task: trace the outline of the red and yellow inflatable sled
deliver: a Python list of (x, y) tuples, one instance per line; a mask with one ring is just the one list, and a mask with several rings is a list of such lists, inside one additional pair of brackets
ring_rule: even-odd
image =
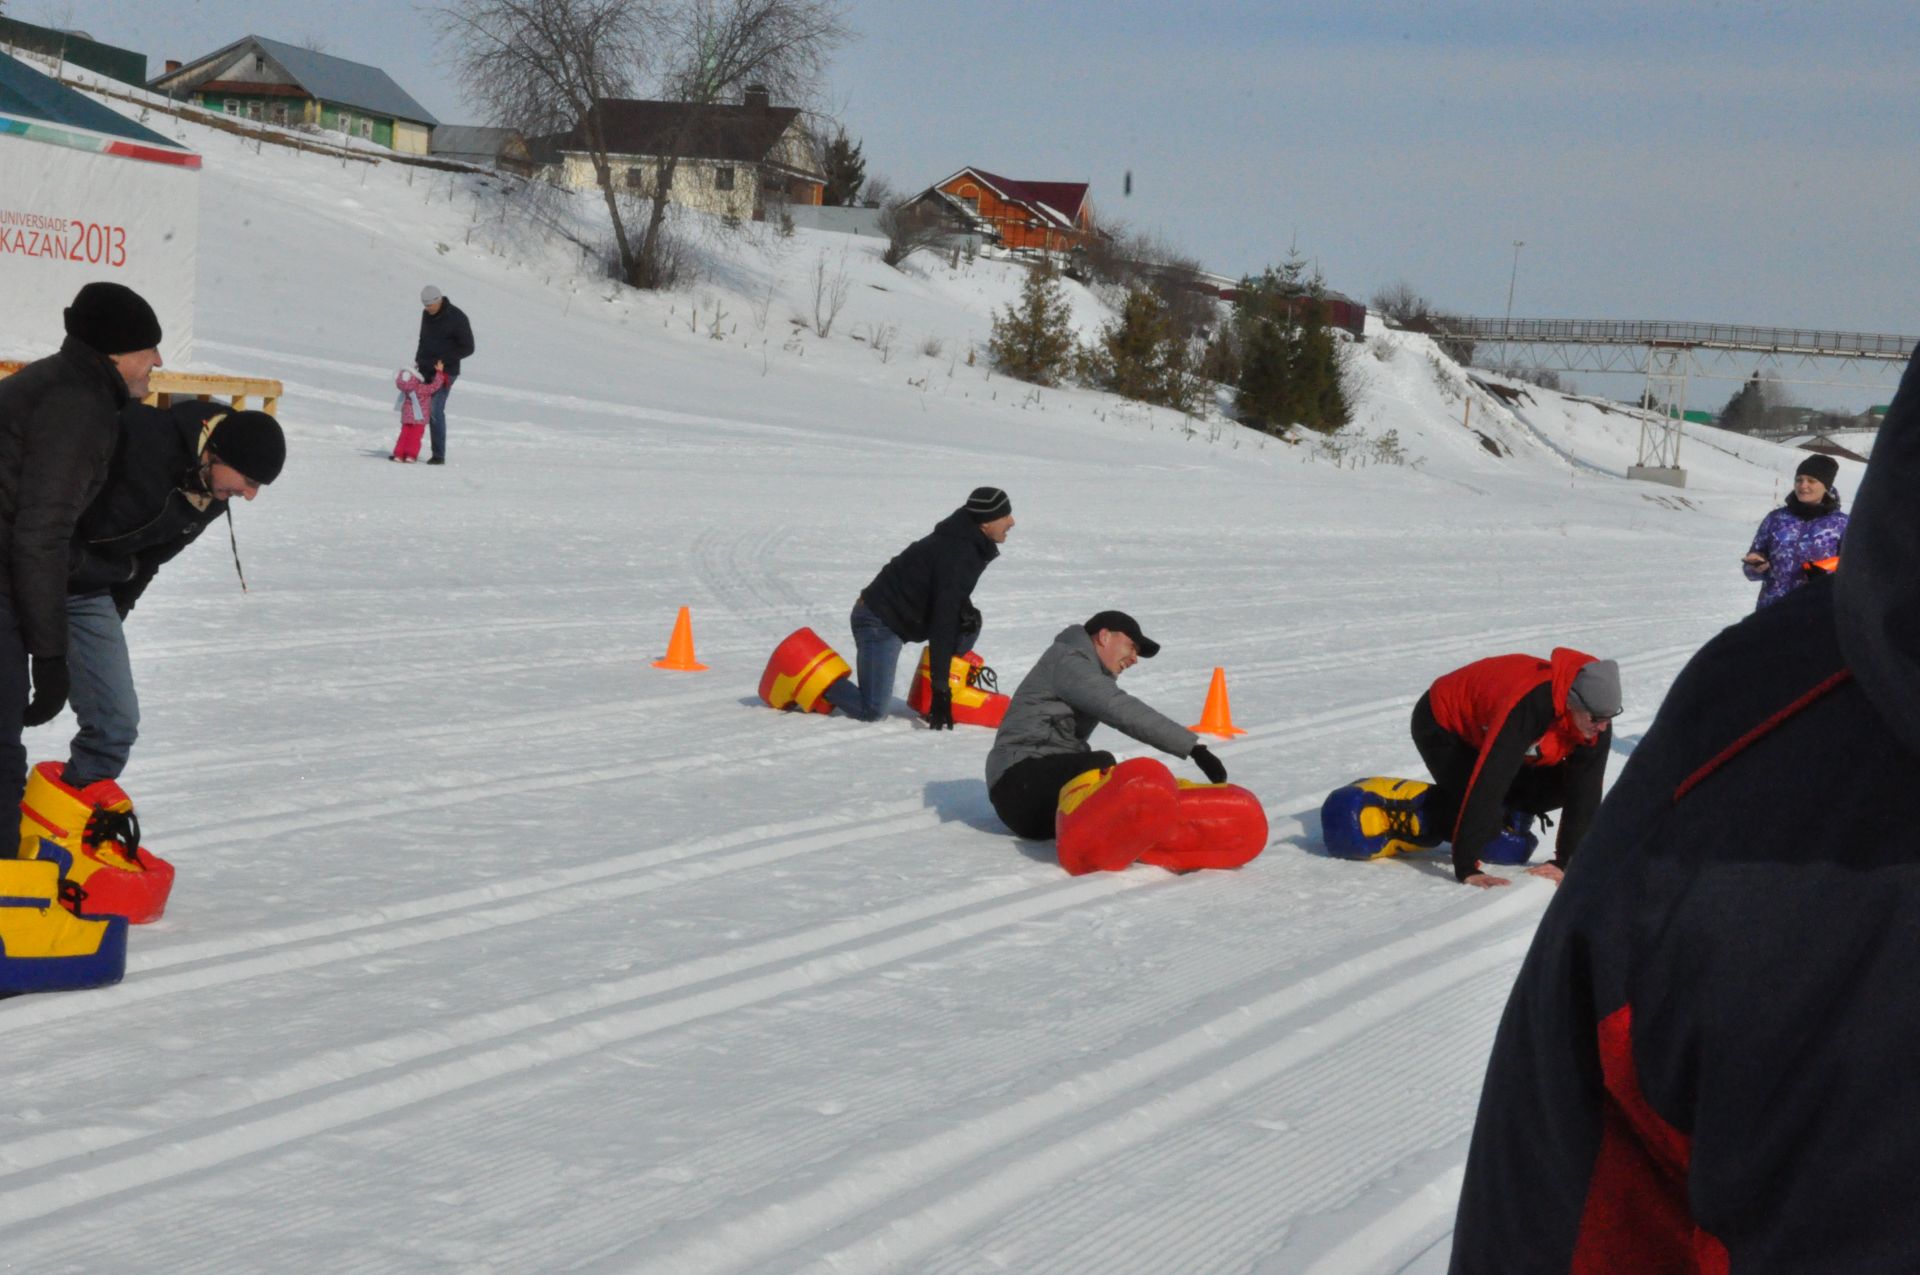
[(759, 698), (777, 710), (792, 706), (806, 712), (831, 713), (832, 707), (824, 698), (825, 690), (851, 674), (848, 663), (810, 627), (803, 627), (790, 635), (777, 646), (769, 660), (759, 684)]
[(1427, 850), (1439, 845), (1445, 838), (1445, 830), (1429, 826), (1424, 805), (1432, 784), (1389, 777), (1375, 777), (1355, 781), (1332, 792), (1323, 804), (1321, 814), (1324, 842), (1330, 855), (1348, 859), (1365, 860)]
[[(997, 679), (976, 651), (952, 658), (949, 679), (953, 720), (956, 725), (974, 725), (996, 728), (1002, 723), (1011, 699), (997, 692)], [(930, 711), (932, 695), (930, 669), (930, 648), (923, 648), (907, 703), (912, 710), (924, 716)]]
[(78, 908), (89, 915), (121, 917), (136, 925), (158, 920), (163, 914), (175, 875), (171, 864), (139, 846), (139, 824), (130, 799), (114, 780), (100, 780), (79, 791), (64, 783), (62, 762), (41, 762), (30, 771), (21, 810), (19, 859), (53, 862), (63, 880), (77, 890)]
[(1121, 871), (1137, 861), (1181, 872), (1210, 868), (1238, 868), (1259, 855), (1267, 843), (1268, 827), (1263, 808), (1252, 792), (1233, 784), (1199, 784), (1176, 780), (1165, 764), (1150, 758), (1126, 760), (1107, 770), (1089, 770), (1063, 786), (1056, 816), (1057, 853), (1061, 866), (1072, 876), (1097, 871)]
[(87, 917), (69, 910), (75, 893), (61, 877), (59, 865), (51, 860), (0, 859), (0, 994), (70, 990), (118, 983), (124, 975), (128, 921), (121, 917)]

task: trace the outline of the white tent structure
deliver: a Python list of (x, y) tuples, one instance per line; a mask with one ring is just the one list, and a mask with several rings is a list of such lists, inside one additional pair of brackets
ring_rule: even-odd
[(140, 292), (153, 306), (163, 326), (162, 357), (168, 365), (183, 366), (192, 355), (200, 157), (8, 55), (0, 54), (0, 299), (0, 360), (28, 360), (54, 351), (63, 340), (62, 311), (82, 285), (98, 280), (122, 283)]

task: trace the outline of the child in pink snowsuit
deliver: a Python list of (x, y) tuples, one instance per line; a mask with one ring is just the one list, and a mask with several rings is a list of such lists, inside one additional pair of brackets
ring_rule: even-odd
[(436, 362), (434, 380), (423, 383), (413, 367), (403, 368), (397, 372), (395, 384), (400, 391), (401, 430), (390, 459), (398, 462), (417, 463), (433, 396), (448, 384), (443, 365)]

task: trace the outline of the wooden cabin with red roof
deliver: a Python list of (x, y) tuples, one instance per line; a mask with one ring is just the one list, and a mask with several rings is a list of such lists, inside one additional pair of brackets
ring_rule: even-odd
[(1078, 247), (1093, 231), (1091, 207), (1087, 198), (1088, 184), (1009, 179), (969, 166), (919, 193), (904, 206), (930, 205), (967, 228), (983, 234), (1007, 248), (1062, 252)]

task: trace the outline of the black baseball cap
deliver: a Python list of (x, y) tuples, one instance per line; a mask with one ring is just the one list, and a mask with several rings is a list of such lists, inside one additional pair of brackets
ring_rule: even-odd
[(1151, 658), (1159, 652), (1160, 644), (1145, 636), (1137, 623), (1129, 614), (1116, 610), (1106, 610), (1093, 615), (1085, 624), (1085, 630), (1091, 637), (1103, 629), (1123, 633), (1134, 640), (1140, 658)]

